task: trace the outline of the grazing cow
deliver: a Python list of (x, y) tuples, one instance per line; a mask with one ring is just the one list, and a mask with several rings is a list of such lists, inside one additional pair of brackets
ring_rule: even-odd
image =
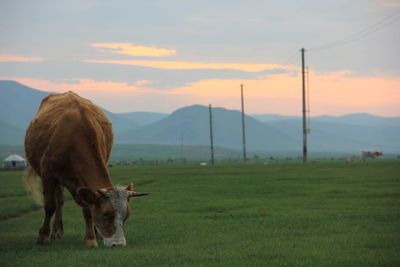
[(112, 185), (107, 165), (113, 141), (113, 134), (111, 124), (102, 111), (91, 102), (71, 92), (62, 94), (50, 95), (43, 99), (36, 115), (31, 122), (26, 132), (25, 141), (25, 152), (31, 168), (24, 179), (27, 185), (41, 181), (43, 189), (45, 216), (40, 228), (37, 243), (41, 245), (49, 244), (51, 218), (55, 212), (55, 218), (52, 231), (52, 238), (61, 238), (63, 234), (62, 214), (63, 200), (63, 187), (67, 188), (78, 205), (82, 207), (86, 228), (84, 240), (86, 247), (97, 247), (96, 235), (97, 231), (103, 236), (104, 246), (109, 247), (125, 246), (126, 242), (123, 230), (123, 224), (130, 214), (129, 200), (133, 197), (142, 196), (148, 194), (134, 192), (131, 184), (126, 187)]
[(362, 159), (364, 160), (368, 158), (370, 158), (374, 159), (376, 157), (383, 156), (383, 153), (379, 151), (371, 150), (363, 150), (362, 153)]

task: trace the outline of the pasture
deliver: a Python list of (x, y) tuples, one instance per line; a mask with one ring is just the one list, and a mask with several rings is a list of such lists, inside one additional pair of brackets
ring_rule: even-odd
[(3, 266), (255, 266), (400, 266), (400, 161), (369, 161), (349, 163), (328, 162), (304, 165), (297, 164), (241, 165), (207, 167), (193, 166), (125, 167), (121, 166), (110, 168), (114, 184), (127, 184), (134, 181), (137, 191), (147, 191), (152, 195), (131, 200), (132, 214), (124, 226), (128, 244), (125, 248), (105, 249), (99, 241), (99, 248), (90, 249), (83, 246), (84, 223), (80, 208), (72, 201), (67, 201), (64, 210), (64, 237), (60, 240), (53, 240), (50, 246), (39, 247), (35, 243), (43, 212), (26, 196), (22, 182), (22, 172), (0, 172), (0, 257)]

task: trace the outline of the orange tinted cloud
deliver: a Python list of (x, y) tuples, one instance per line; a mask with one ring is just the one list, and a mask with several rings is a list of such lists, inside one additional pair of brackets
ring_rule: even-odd
[(132, 85), (123, 82), (97, 81), (90, 79), (77, 79), (64, 82), (54, 82), (47, 80), (27, 78), (20, 78), (0, 77), (0, 80), (13, 80), (35, 89), (56, 93), (60, 93), (72, 91), (90, 100), (96, 104), (113, 112), (144, 111), (154, 111), (169, 112), (188, 104), (186, 97), (181, 97), (169, 94), (166, 91), (142, 88), (136, 84), (147, 84), (151, 81), (139, 81)]
[(384, 7), (400, 7), (400, 2), (390, 1), (385, 1), (383, 4)]
[(151, 47), (141, 46), (137, 46), (132, 44), (126, 43), (95, 43), (90, 45), (93, 47), (110, 49), (109, 52), (113, 53), (130, 55), (131, 56), (156, 57), (162, 57), (174, 55), (175, 55), (177, 51), (168, 49)]
[(177, 94), (188, 94), (200, 96), (219, 97), (237, 97), (240, 86), (243, 82), (245, 90), (246, 97), (255, 97), (253, 98), (262, 97), (298, 97), (294, 90), (299, 87), (298, 83), (299, 81), (297, 77), (293, 77), (287, 74), (273, 74), (264, 79), (256, 80), (242, 80), (228, 79), (230, 80), (221, 79), (203, 80), (189, 84), (188, 86), (177, 88), (170, 93)]
[[(310, 77), (310, 102), (312, 115), (320, 115), (324, 114), (339, 115), (357, 112), (365, 112), (387, 116), (400, 116), (400, 79), (391, 77), (352, 77), (348, 71), (323, 74), (311, 72)], [(190, 96), (197, 99), (200, 104), (214, 103), (233, 109), (239, 109), (240, 83), (244, 84), (244, 90), (247, 106), (246, 110), (251, 113), (277, 113), (289, 115), (300, 114), (302, 93), (300, 77), (287, 74), (273, 74), (258, 80), (203, 80), (172, 90), (171, 94)]]
[[(46, 80), (19, 78), (13, 79), (26, 85), (40, 90), (56, 92), (63, 92), (71, 90), (91, 100), (95, 103), (114, 112), (146, 111), (171, 112), (181, 107), (196, 104), (206, 105), (211, 104), (215, 107), (222, 107), (240, 110), (240, 84), (244, 83), (245, 109), (247, 113), (276, 113), (284, 115), (301, 115), (301, 77), (287, 74), (273, 74), (255, 80), (215, 79), (198, 81), (169, 91), (165, 90), (149, 89), (141, 86), (153, 83), (146, 80), (138, 81), (133, 84), (107, 81), (96, 81), (89, 79), (78, 79), (72, 83), (55, 83)], [(310, 71), (310, 103), (312, 116), (325, 114), (340, 115), (351, 113), (364, 112), (385, 116), (400, 116), (400, 78), (394, 77), (355, 77), (348, 71), (329, 73), (319, 73)]]
[(139, 87), (142, 86), (151, 84), (154, 82), (147, 80), (140, 80), (136, 82), (135, 81), (134, 85)]
[(83, 60), (84, 62), (93, 63), (110, 64), (127, 65), (147, 67), (160, 69), (181, 70), (204, 69), (222, 70), (223, 69), (237, 70), (249, 72), (260, 72), (265, 70), (280, 69), (285, 69), (289, 70), (296, 69), (296, 67), (280, 65), (278, 64), (252, 64), (230, 63), (204, 63), (194, 62), (172, 61), (164, 61), (142, 60)]
[(28, 86), (39, 90), (51, 92), (60, 93), (68, 91), (73, 91), (79, 93), (85, 94), (93, 92), (105, 92), (111, 94), (135, 94), (139, 92), (140, 88), (134, 85), (130, 85), (126, 83), (106, 81), (96, 81), (88, 78), (70, 80), (63, 82), (53, 82), (49, 80), (38, 79), (28, 78), (0, 78), (0, 79), (5, 80), (14, 80)]
[(16, 55), (8, 54), (0, 54), (0, 62), (40, 62), (44, 61), (44, 59), (40, 57), (25, 57)]

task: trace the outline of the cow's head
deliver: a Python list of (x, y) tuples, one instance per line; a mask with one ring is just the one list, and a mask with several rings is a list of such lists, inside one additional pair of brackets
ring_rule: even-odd
[(148, 195), (148, 193), (143, 193), (135, 192), (134, 193), (132, 183), (125, 188), (120, 186), (106, 189), (100, 189), (95, 192), (87, 188), (79, 188), (77, 192), (80, 199), (90, 208), (93, 222), (94, 222), (95, 226), (103, 237), (104, 245), (107, 247), (111, 247), (126, 246), (126, 241), (123, 228), (124, 223), (130, 214), (129, 200), (133, 197)]

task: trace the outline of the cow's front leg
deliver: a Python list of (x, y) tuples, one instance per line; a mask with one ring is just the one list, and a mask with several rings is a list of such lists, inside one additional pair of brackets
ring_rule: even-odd
[(89, 208), (88, 207), (84, 207), (83, 209), (83, 213), (85, 220), (86, 228), (84, 242), (87, 247), (96, 247), (98, 246), (94, 229), (94, 224), (93, 224), (91, 212)]

